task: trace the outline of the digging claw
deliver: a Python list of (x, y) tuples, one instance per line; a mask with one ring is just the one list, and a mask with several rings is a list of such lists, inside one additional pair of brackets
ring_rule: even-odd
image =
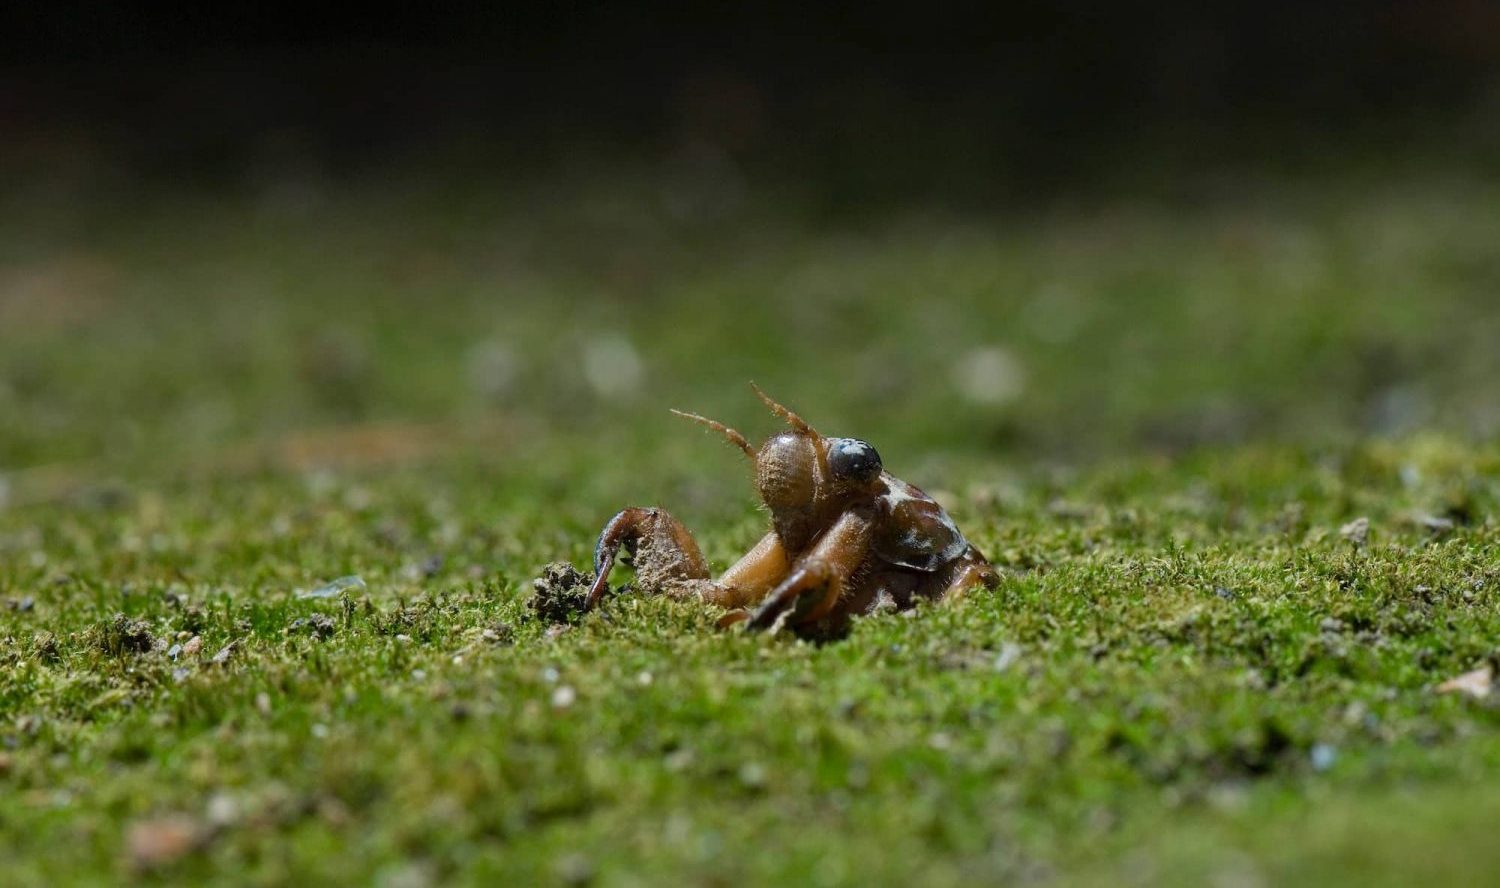
[(685, 584), (707, 580), (709, 573), (707, 565), (687, 529), (667, 512), (656, 508), (627, 508), (616, 514), (602, 529), (595, 551), (595, 579), (588, 594), (584, 609), (592, 611), (610, 589), (608, 579), (621, 548), (632, 556), (640, 588), (647, 593), (671, 593)]

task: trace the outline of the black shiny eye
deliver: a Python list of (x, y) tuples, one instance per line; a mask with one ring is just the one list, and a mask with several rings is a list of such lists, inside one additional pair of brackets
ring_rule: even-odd
[(830, 469), (834, 477), (840, 480), (849, 480), (870, 481), (882, 472), (881, 458), (876, 450), (869, 444), (861, 440), (849, 438), (830, 439), (828, 460)]

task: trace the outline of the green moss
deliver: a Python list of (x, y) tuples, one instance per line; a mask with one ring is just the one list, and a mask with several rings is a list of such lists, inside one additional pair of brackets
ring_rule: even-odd
[[(67, 230), (15, 266), (77, 274), (98, 295), (64, 317), (0, 329), (0, 460), (12, 469), (0, 518), (0, 855), (13, 882), (426, 881), (962, 884), (1013, 879), (1110, 882), (1482, 880), (1497, 862), (1488, 833), (1500, 771), (1500, 706), (1433, 689), (1500, 654), (1500, 452), (1493, 443), (1496, 206), (1492, 183), (1410, 190), (1287, 186), (1257, 206), (1182, 207), (1176, 216), (1118, 204), (1047, 218), (879, 220), (857, 233), (756, 206), (724, 231), (694, 231), (640, 206), (484, 190), (443, 211), (390, 194), (340, 194), (311, 218), (258, 227), (242, 207), (143, 206), (149, 224)], [(544, 564), (586, 560), (600, 524), (621, 505), (659, 503), (685, 519), (722, 568), (763, 532), (740, 459), (664, 411), (675, 405), (721, 416), (755, 437), (772, 427), (743, 386), (752, 376), (826, 430), (869, 438), (896, 473), (937, 493), (1006, 576), (998, 591), (946, 607), (861, 620), (847, 640), (822, 646), (715, 630), (711, 612), (630, 594), (562, 629), (538, 620), (526, 601)], [(645, 370), (638, 387), (605, 397), (586, 374), (588, 336), (612, 328), (629, 337)], [(967, 400), (954, 357), (1001, 345), (1025, 371), (1012, 401)], [(177, 816), (195, 825), (190, 849), (144, 870), (131, 831)], [(297, 594), (351, 573), (367, 584), (330, 599)], [(1365, 539), (1341, 527), (1367, 517)]]
[[(1002, 588), (951, 607), (864, 619), (846, 641), (822, 646), (713, 630), (711, 616), (690, 605), (625, 596), (560, 634), (530, 614), (528, 577), (548, 558), (584, 552), (587, 536), (562, 541), (544, 511), (508, 530), (512, 545), (535, 559), (492, 558), (479, 527), (494, 503), (533, 482), (493, 480), (516, 467), (467, 466), (334, 479), (316, 493), (298, 480), (271, 478), (156, 492), (108, 509), (20, 508), (4, 517), (8, 533), (39, 527), (48, 559), (9, 558), (0, 584), (36, 596), (32, 610), (10, 614), (4, 642), (4, 850), (35, 879), (107, 878), (122, 871), (127, 824), (167, 812), (205, 819), (216, 796), (231, 798), (236, 818), (163, 875), (192, 882), (215, 870), (266, 881), (339, 870), (347, 879), (415, 865), (439, 877), (523, 872), (551, 878), (581, 865), (604, 880), (693, 878), (963, 881), (1034, 873), (1193, 874), (1216, 867), (1313, 878), (1355, 852), (1356, 827), (1330, 813), (1400, 790), (1420, 816), (1371, 820), (1372, 836), (1393, 832), (1424, 849), (1413, 857), (1381, 853), (1382, 864), (1412, 875), (1431, 856), (1484, 851), (1483, 831), (1448, 828), (1500, 762), (1500, 709), (1433, 692), (1434, 685), (1493, 657), (1500, 634), (1500, 533), (1489, 518), (1438, 537), (1404, 517), (1408, 504), (1478, 474), (1490, 457), (1445, 447), (1440, 465), (1422, 458), (1430, 443), (1351, 448), (1334, 459), (1281, 448), (1227, 451), (1214, 459), (1084, 471), (1061, 483), (1047, 471), (1017, 471), (1004, 509), (962, 475), (948, 478), (964, 527), (1008, 565)], [(304, 538), (286, 581), (265, 576), (257, 538), (287, 512), (331, 530)], [(388, 525), (413, 519), (405, 484), (414, 479), (459, 527), (389, 542)], [(136, 533), (180, 537), (186, 545), (121, 564), (116, 549), (87, 542)], [(295, 591), (353, 568), (370, 584), (350, 598), (297, 599)], [(743, 544), (740, 521), (703, 531), (705, 551), (722, 564)], [(1338, 535), (1354, 499), (1372, 519), (1368, 543), (1357, 547)], [(1407, 459), (1424, 464), (1424, 482), (1413, 489), (1393, 469)], [(153, 647), (110, 643), (122, 627), (160, 639)], [(435, 550), (444, 564), (430, 577), (403, 568)], [(1493, 515), (1497, 490), (1474, 482), (1479, 510)], [(352, 517), (341, 493), (366, 489), (370, 501)], [(1243, 490), (1291, 482), (1290, 500)], [(195, 656), (162, 649), (200, 635)], [(1372, 475), (1347, 480), (1351, 462)]]

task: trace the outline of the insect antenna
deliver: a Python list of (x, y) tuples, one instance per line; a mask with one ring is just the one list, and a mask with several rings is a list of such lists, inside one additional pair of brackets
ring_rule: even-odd
[(803, 433), (818, 436), (816, 431), (795, 413), (772, 399), (753, 382), (749, 384), (755, 393), (767, 406), (773, 413), (784, 420), (796, 430)]
[(742, 434), (718, 421), (712, 420), (700, 415), (669, 408), (673, 414), (701, 424), (723, 435), (728, 441), (736, 446), (741, 450), (755, 463), (757, 457), (756, 451)]

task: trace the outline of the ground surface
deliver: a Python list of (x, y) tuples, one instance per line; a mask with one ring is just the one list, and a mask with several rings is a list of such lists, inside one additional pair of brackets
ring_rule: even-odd
[[(1219, 884), (1482, 882), (1500, 867), (1500, 708), (1495, 694), (1438, 693), (1443, 681), (1493, 665), (1500, 648), (1500, 320), (1500, 196), (1488, 179), (1413, 169), (1311, 183), (1223, 177), (1156, 198), (1116, 196), (982, 218), (915, 212), (854, 221), (766, 206), (680, 171), (547, 186), (337, 188), (273, 182), (262, 193), (147, 201), (108, 211), (43, 192), (15, 195), (0, 225), (0, 854), (12, 883), (340, 880), (397, 885), (520, 874), (522, 883), (843, 883), (952, 884), (986, 880)], [(601, 522), (623, 504), (662, 504), (686, 519), (717, 566), (727, 564), (763, 530), (738, 456), (664, 408), (698, 409), (761, 437), (773, 427), (744, 386), (752, 377), (826, 431), (869, 438), (894, 472), (942, 497), (969, 536), (1005, 570), (1002, 588), (951, 607), (863, 620), (847, 640), (823, 646), (719, 631), (699, 608), (629, 595), (564, 630), (531, 616), (531, 580), (548, 561), (585, 559)], [(350, 574), (363, 582), (323, 598), (298, 595)]]

